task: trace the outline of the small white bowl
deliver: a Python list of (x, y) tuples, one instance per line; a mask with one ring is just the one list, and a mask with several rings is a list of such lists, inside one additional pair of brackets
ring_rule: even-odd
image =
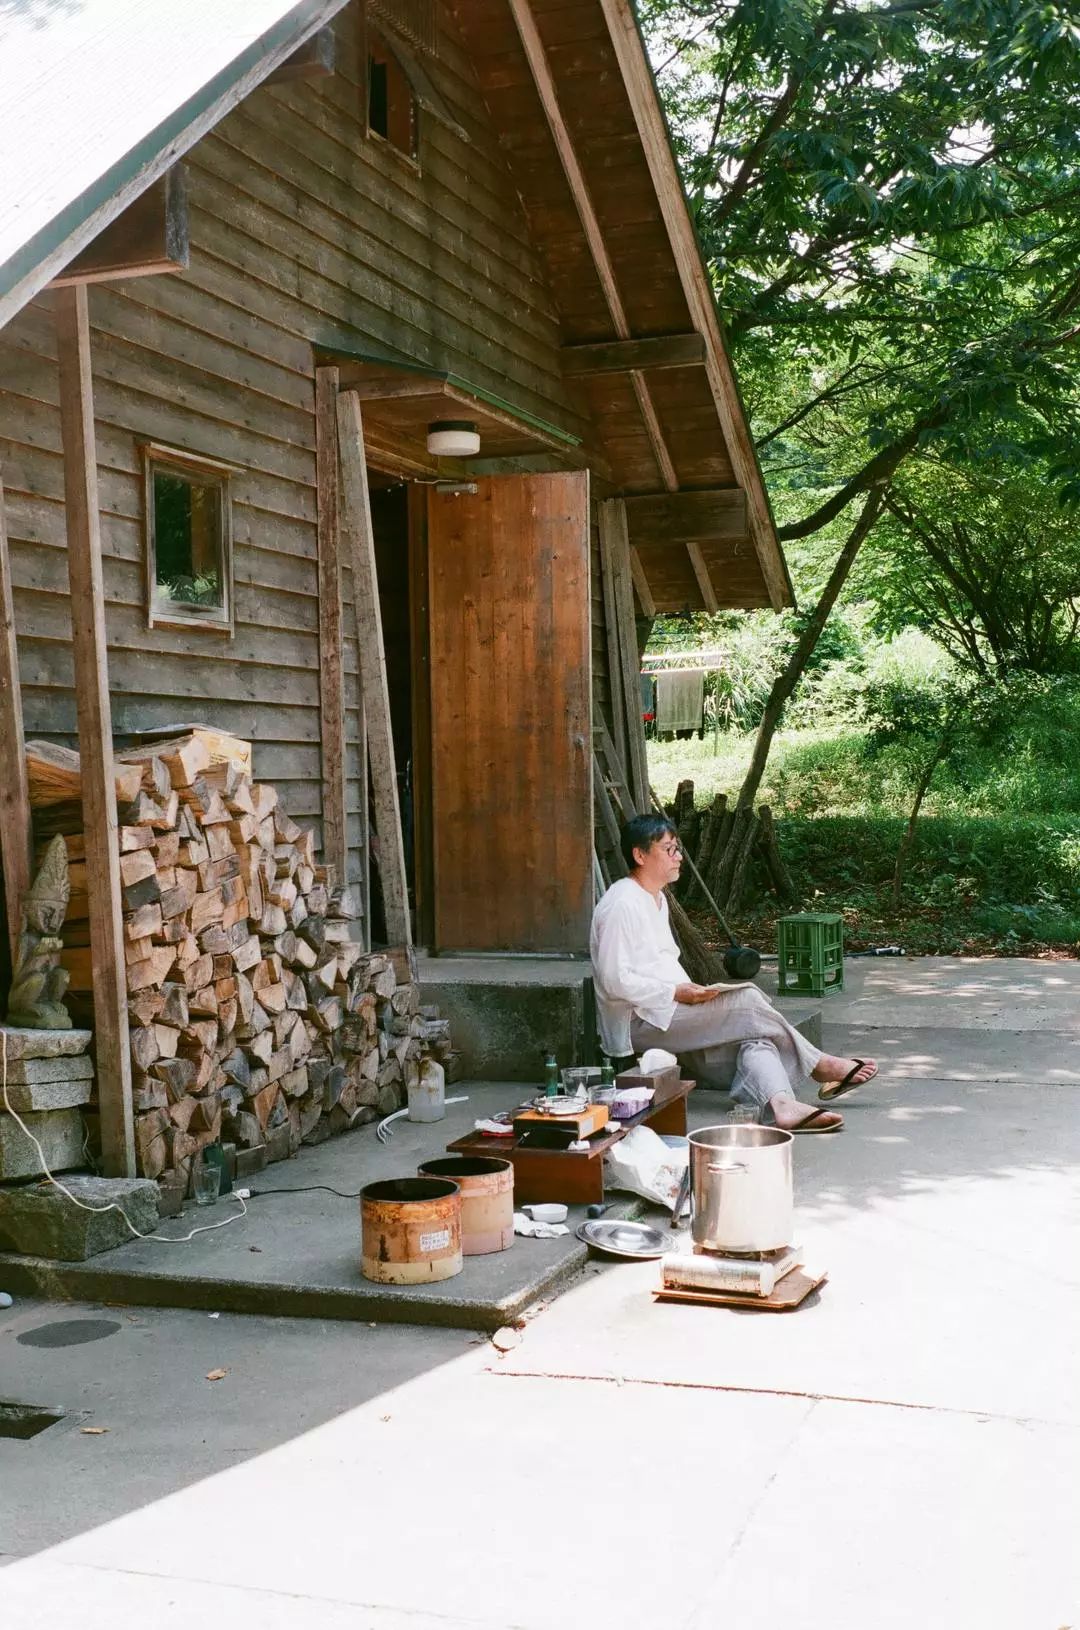
[(568, 1208), (566, 1204), (552, 1203), (541, 1203), (521, 1206), (521, 1210), (534, 1221), (546, 1223), (560, 1223), (565, 1221), (568, 1215)]

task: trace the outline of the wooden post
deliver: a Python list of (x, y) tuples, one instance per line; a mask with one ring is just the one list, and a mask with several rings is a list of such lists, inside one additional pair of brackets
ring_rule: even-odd
[(374, 539), (368, 491), (362, 415), (358, 394), (347, 390), (338, 394), (337, 407), (341, 476), (342, 518), (352, 571), (359, 662), (367, 730), (376, 827), (379, 843), (378, 860), (388, 941), (392, 944), (412, 944), (408, 889), (392, 733), (382, 622), (380, 613)]
[(640, 660), (638, 654), (626, 509), (622, 499), (610, 499), (599, 505), (599, 522), (602, 558), (605, 570), (611, 573), (624, 698), (628, 755), (627, 768), (635, 804), (639, 814), (650, 810), (646, 748), (641, 713)]
[(334, 367), (316, 368), (316, 412), (320, 730), (322, 788), (323, 860), (334, 866), (342, 883), (348, 881), (348, 856), (346, 798), (346, 743), (339, 513), (337, 416), (338, 370)]
[(364, 701), (362, 681), (358, 675), (359, 698), (357, 736), (358, 775), (359, 779), (358, 824), (359, 861), (356, 880), (363, 916), (362, 944), (367, 952), (372, 949), (371, 892), (371, 839), (369, 805), (369, 786), (370, 774), (367, 719)]
[(0, 479), (0, 662), (0, 761), (5, 767), (0, 780), (0, 852), (2, 859), (8, 936), (13, 964), (17, 953), (22, 902), (31, 877), (31, 827), (24, 742), (21, 696), (2, 480)]
[(121, 888), (106, 640), (87, 295), (85, 285), (56, 291), (56, 316), (74, 674), (81, 759), (82, 794), (94, 1002), (97, 1079), (104, 1172), (110, 1176), (134, 1176), (135, 1168), (125, 957), (121, 915)]
[(412, 666), (412, 809), (414, 905), (414, 936), (422, 945), (434, 942), (433, 801), (432, 703), (431, 688), (431, 639), (429, 601), (428, 503), (432, 488), (412, 482), (408, 489), (410, 654)]

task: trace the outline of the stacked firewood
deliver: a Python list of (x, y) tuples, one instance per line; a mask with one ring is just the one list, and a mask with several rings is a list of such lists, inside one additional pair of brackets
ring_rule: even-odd
[(761, 805), (756, 809), (731, 807), (725, 794), (717, 794), (705, 809), (696, 809), (694, 781), (680, 781), (673, 801), (664, 806), (676, 825), (683, 850), (694, 862), (702, 882), (686, 866), (676, 888), (677, 897), (688, 907), (706, 907), (706, 888), (722, 911), (735, 913), (752, 881), (773, 892), (782, 903), (790, 905), (798, 900), (798, 891), (779, 850), (774, 821), (769, 806)]
[[(421, 1012), (411, 953), (366, 953), (353, 935), (360, 908), (351, 890), (317, 861), (312, 831), (300, 828), (281, 807), (274, 787), (253, 781), (232, 757), (213, 754), (198, 731), (173, 741), (156, 742), (118, 757), (119, 833), (137, 1156), (140, 1174), (186, 1187), (194, 1157), (205, 1145), (223, 1141), (272, 1161), (398, 1107), (427, 1054), (450, 1058), (448, 1026), (432, 1011)], [(76, 892), (82, 840), (78, 832), (66, 835), (74, 882), (63, 953), (75, 1002), (92, 990), (85, 893)], [(38, 835), (72, 817), (65, 799), (38, 809)], [(28, 749), (33, 794), (38, 743)]]

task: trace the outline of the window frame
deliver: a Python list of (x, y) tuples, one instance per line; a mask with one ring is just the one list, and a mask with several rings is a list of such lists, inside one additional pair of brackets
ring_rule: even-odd
[[(235, 624), (231, 478), (241, 473), (239, 467), (176, 447), (150, 441), (138, 443), (143, 466), (143, 546), (146, 588), (147, 627), (197, 628), (229, 638), (233, 637)], [(189, 603), (163, 599), (158, 593), (154, 489), (154, 473), (159, 469), (190, 478), (200, 478), (200, 485), (217, 487), (219, 496), (222, 605), (201, 612)]]
[[(419, 174), (421, 170), (422, 102), (412, 75), (402, 55), (391, 38), (385, 32), (368, 24), (362, 42), (362, 71), (363, 125), (367, 138), (376, 142)], [(415, 151), (411, 153), (396, 144), (389, 135), (384, 135), (371, 125), (371, 63), (374, 46), (378, 46), (387, 59), (395, 64), (408, 88), (412, 107), (412, 124)]]

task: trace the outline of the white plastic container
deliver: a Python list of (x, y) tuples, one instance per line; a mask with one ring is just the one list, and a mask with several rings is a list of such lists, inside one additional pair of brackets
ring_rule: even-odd
[(415, 1122), (429, 1123), (441, 1120), (445, 1115), (445, 1072), (443, 1066), (435, 1059), (426, 1059), (421, 1063), (417, 1085), (408, 1087), (408, 1120)]

